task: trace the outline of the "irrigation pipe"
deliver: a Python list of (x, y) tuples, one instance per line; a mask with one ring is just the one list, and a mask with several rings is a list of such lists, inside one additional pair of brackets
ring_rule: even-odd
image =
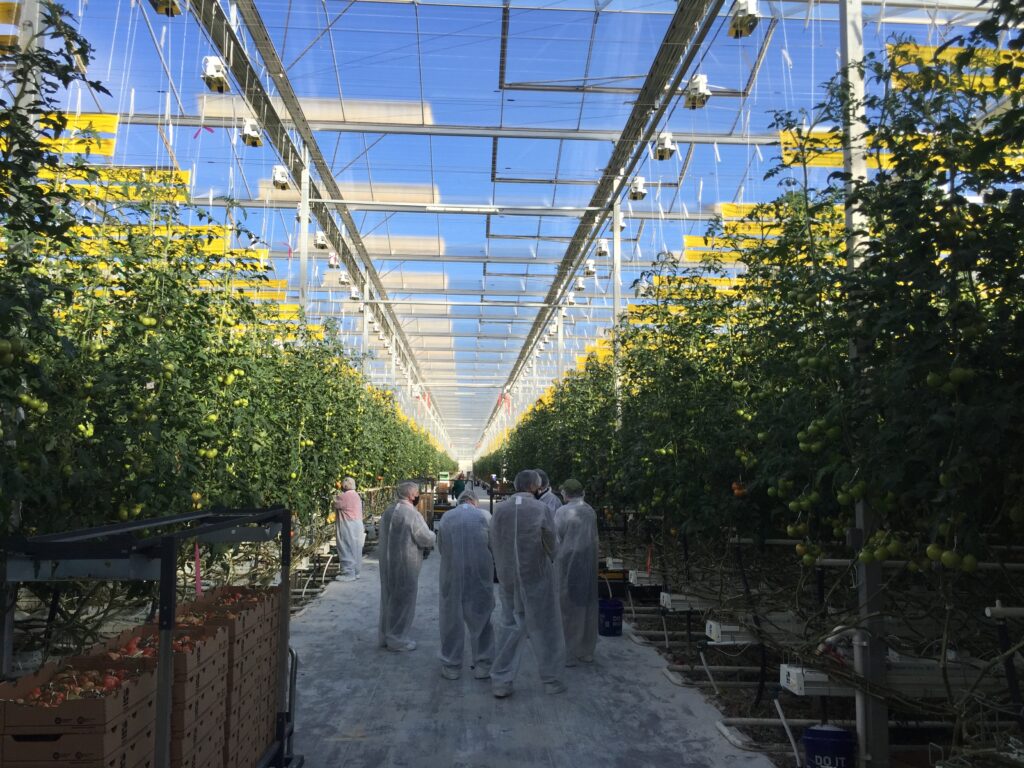
[(802, 763), (798, 748), (790, 726), (786, 719), (782, 708), (777, 696), (774, 700), (774, 704), (779, 716), (779, 721), (784, 729), (792, 748), (794, 756), (796, 768), (800, 768)]
[[(995, 571), (1003, 570), (1014, 571), (1024, 571), (1024, 563), (979, 562), (976, 569)], [(814, 563), (815, 567), (847, 568), (856, 563), (855, 559), (839, 558), (821, 558)], [(909, 561), (901, 560), (887, 560), (879, 563), (884, 568), (894, 569), (907, 567)]]
[(699, 655), (704, 670), (709, 680), (715, 691), (716, 695), (720, 695), (720, 691), (717, 684), (707, 663), (703, 649)]
[[(724, 725), (734, 727), (783, 727), (783, 723), (773, 718), (735, 717), (724, 717), (720, 722)], [(954, 725), (953, 721), (888, 721), (889, 728), (918, 729), (952, 729)], [(791, 727), (808, 727), (821, 724), (821, 719), (805, 718), (793, 718), (786, 721)], [(856, 720), (829, 720), (830, 724), (845, 727), (856, 727)]]

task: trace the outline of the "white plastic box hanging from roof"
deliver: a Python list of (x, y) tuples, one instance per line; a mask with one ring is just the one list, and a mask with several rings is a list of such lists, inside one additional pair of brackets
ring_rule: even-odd
[(321, 288), (328, 289), (341, 289), (350, 287), (350, 279), (347, 271), (335, 268), (325, 271), (321, 280)]
[(204, 82), (209, 89), (218, 93), (224, 93), (230, 89), (226, 64), (219, 56), (205, 56), (202, 60), (202, 72), (201, 76)]
[(729, 33), (730, 37), (737, 39), (751, 35), (758, 24), (758, 11), (757, 0), (736, 0), (730, 22)]
[(274, 165), (272, 172), (272, 182), (274, 187), (278, 189), (288, 189), (290, 185), (290, 176), (287, 167), (283, 165)]
[(262, 133), (262, 129), (259, 123), (253, 119), (246, 119), (241, 130), (241, 137), (244, 145), (251, 147), (259, 147), (263, 145)]
[(661, 133), (657, 139), (654, 154), (655, 158), (660, 161), (670, 160), (673, 157), (677, 148), (672, 133), (667, 131)]
[(629, 200), (638, 201), (645, 199), (647, 193), (645, 183), (645, 178), (641, 176), (637, 176), (631, 181), (628, 194)]
[(156, 13), (170, 17), (179, 15), (182, 11), (179, 0), (150, 0), (150, 3)]
[(689, 109), (694, 109), (703, 108), (707, 103), (711, 95), (707, 75), (703, 74), (695, 74), (690, 79), (684, 90), (684, 106)]

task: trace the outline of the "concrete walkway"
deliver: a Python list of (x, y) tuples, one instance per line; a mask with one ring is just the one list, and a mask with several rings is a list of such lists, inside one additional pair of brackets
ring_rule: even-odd
[(772, 768), (767, 758), (731, 748), (714, 729), (719, 714), (698, 692), (673, 686), (662, 674), (666, 663), (653, 649), (641, 647), (624, 638), (600, 638), (595, 664), (565, 670), (569, 692), (553, 696), (543, 694), (532, 654), (526, 652), (513, 697), (499, 701), (491, 695), (490, 682), (473, 679), (468, 666), (459, 681), (447, 681), (440, 676), (438, 625), (438, 556), (434, 553), (425, 561), (419, 584), (418, 610), (413, 635), (420, 647), (412, 653), (391, 653), (377, 647), (379, 580), (376, 560), (366, 557), (360, 581), (330, 584), (322, 596), (292, 620), (292, 646), (300, 656), (296, 748), (311, 768), (369, 768), (399, 766), (414, 768), (496, 768), (538, 766), (565, 768), (669, 768), (674, 766)]

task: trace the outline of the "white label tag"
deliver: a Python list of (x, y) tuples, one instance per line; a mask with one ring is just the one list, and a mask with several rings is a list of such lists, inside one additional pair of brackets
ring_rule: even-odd
[(521, 505), (522, 499), (522, 497), (518, 496), (516, 496), (515, 499), (515, 504), (517, 505)]

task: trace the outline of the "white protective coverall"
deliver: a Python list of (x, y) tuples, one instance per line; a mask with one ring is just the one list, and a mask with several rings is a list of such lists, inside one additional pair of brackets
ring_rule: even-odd
[(500, 585), (501, 607), (495, 659), (491, 668), (491, 679), (496, 691), (502, 687), (511, 688), (517, 674), (524, 640), (529, 639), (538, 664), (540, 676), (546, 688), (560, 686), (565, 660), (565, 646), (559, 605), (556, 567), (557, 542), (552, 514), (545, 504), (535, 499), (532, 494), (520, 492), (496, 506), (491, 524), (491, 545)]
[(444, 666), (461, 669), (467, 629), (470, 639), (472, 665), (484, 678), (492, 662), (494, 651), (494, 631), (490, 619), (495, 605), (493, 578), (494, 568), (489, 539), (490, 514), (470, 503), (464, 503), (444, 513), (436, 527), (437, 548), (441, 558), (439, 577), (439, 619), (441, 639), (441, 661)]
[(592, 661), (598, 633), (598, 561), (599, 543), (596, 513), (583, 499), (572, 499), (556, 511), (554, 518), (555, 528), (558, 539), (558, 564), (560, 601), (566, 648), (566, 658), (571, 667), (577, 660)]
[(379, 644), (391, 650), (410, 650), (416, 646), (408, 636), (415, 614), (419, 574), (423, 558), (423, 549), (434, 547), (435, 535), (429, 529), (420, 513), (408, 500), (399, 500), (386, 509), (381, 518), (378, 544), (381, 590)]
[[(353, 489), (337, 496), (334, 501), (337, 552), (339, 557), (339, 576), (344, 579), (358, 578), (360, 574), (363, 548), (366, 536), (364, 522), (362, 516), (362, 501)], [(348, 515), (357, 516), (354, 520)]]
[(564, 504), (555, 492), (548, 488), (542, 494), (539, 499), (550, 511), (553, 514)]

